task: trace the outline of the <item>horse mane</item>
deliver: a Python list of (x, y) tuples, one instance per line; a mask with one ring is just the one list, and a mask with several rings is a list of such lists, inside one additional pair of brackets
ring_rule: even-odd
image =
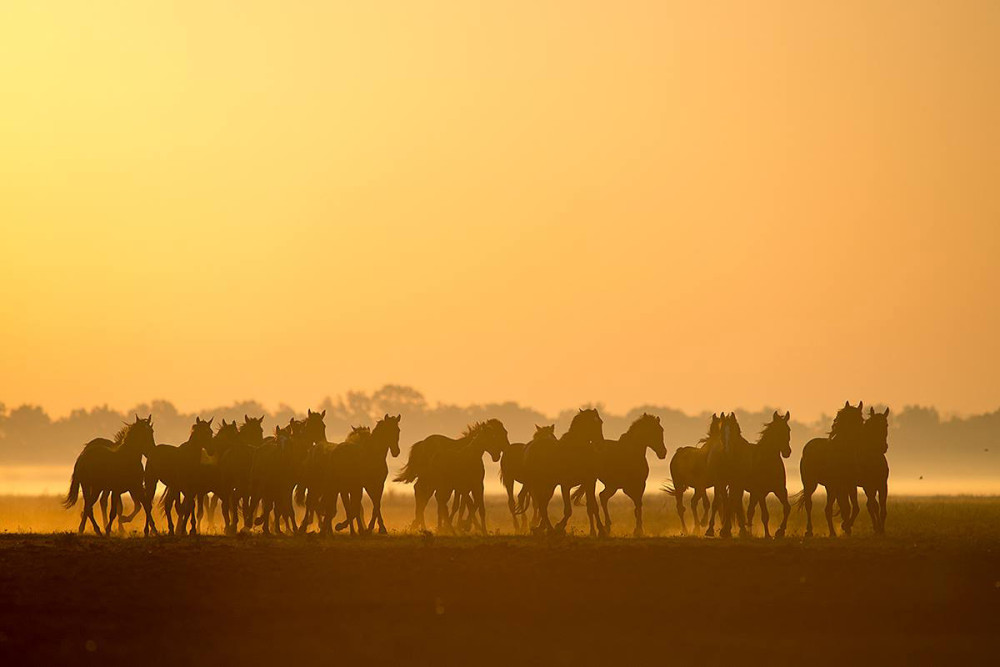
[(472, 437), (476, 435), (485, 428), (496, 425), (500, 421), (496, 418), (492, 418), (487, 420), (474, 422), (466, 427), (462, 434), (462, 437)]
[(846, 423), (852, 411), (857, 411), (859, 419), (858, 423), (854, 424), (853, 428), (859, 429), (863, 424), (863, 414), (860, 409), (849, 405), (840, 409), (834, 419), (829, 433), (828, 438), (832, 440), (839, 434), (843, 434), (845, 430), (852, 428), (852, 426)]
[(123, 422), (122, 426), (115, 434), (112, 439), (115, 445), (122, 445), (132, 427), (139, 422), (128, 423), (130, 422)]
[(784, 420), (775, 418), (770, 422), (764, 425), (758, 436), (758, 444), (762, 444), (766, 442), (771, 438), (779, 434), (774, 430), (778, 427), (779, 422), (784, 422)]
[(636, 419), (628, 428), (625, 435), (634, 435), (639, 429), (644, 427), (648, 424), (657, 422), (657, 418), (653, 415), (644, 412), (643, 415)]
[(351, 433), (346, 437), (345, 442), (357, 442), (362, 440), (371, 434), (371, 429), (367, 426), (357, 426), (352, 428)]

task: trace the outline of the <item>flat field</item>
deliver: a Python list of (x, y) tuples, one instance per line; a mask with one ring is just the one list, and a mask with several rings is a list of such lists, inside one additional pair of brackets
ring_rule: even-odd
[[(647, 539), (616, 537), (598, 540), (579, 535), (585, 517), (578, 511), (570, 536), (534, 537), (498, 533), (485, 537), (442, 537), (404, 532), (362, 538), (303, 536), (104, 538), (74, 535), (78, 512), (60, 510), (55, 498), (0, 498), (0, 635), (0, 664), (283, 665), (298, 664), (506, 665), (655, 664), (990, 664), (1000, 652), (1000, 500), (988, 498), (891, 498), (887, 536), (871, 536), (864, 516), (854, 537), (802, 539), (802, 515), (795, 511), (789, 537), (782, 540), (681, 538), (676, 515), (660, 493), (647, 493)], [(412, 517), (412, 501), (396, 496), (385, 512), (391, 528), (403, 528)], [(505, 503), (493, 498), (487, 511), (493, 528), (510, 529)], [(631, 506), (615, 503), (616, 533), (631, 531)]]

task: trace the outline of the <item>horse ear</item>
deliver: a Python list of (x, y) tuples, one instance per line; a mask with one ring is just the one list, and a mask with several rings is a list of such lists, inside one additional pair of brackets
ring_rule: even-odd
[(324, 409), (321, 414), (321, 416), (325, 418), (326, 413), (326, 409)]
[(398, 422), (401, 421), (401, 413), (398, 413), (396, 417), (396, 421)]
[(873, 416), (875, 412), (873, 407), (870, 407), (869, 410), (869, 417)]
[(246, 422), (250, 421), (250, 419), (246, 413), (245, 413), (244, 417), (245, 421)]
[(776, 420), (780, 418), (780, 416), (777, 410), (775, 410), (773, 414), (773, 420)]
[(851, 407), (849, 401), (845, 401), (845, 403), (844, 408), (848, 408)]
[(307, 409), (307, 416), (311, 416), (313, 414), (311, 410), (312, 409)]
[(789, 422), (790, 418), (790, 412), (788, 411), (786, 411), (786, 413), (784, 417), (784, 420), (786, 423)]
[(858, 407), (859, 411), (863, 412), (863, 401), (860, 401)]
[(890, 410), (887, 406), (884, 412), (884, 416), (887, 417), (889, 416)]
[(206, 423), (210, 425), (211, 425), (214, 420), (214, 416), (213, 418), (210, 418)]

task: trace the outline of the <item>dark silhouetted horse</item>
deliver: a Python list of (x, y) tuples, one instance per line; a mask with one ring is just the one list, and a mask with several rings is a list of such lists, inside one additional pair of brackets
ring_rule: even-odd
[(146, 515), (145, 534), (156, 530), (152, 515), (151, 503), (144, 490), (142, 456), (149, 456), (155, 445), (151, 415), (143, 420), (137, 416), (134, 422), (123, 426), (112, 440), (98, 438), (87, 443), (75, 463), (69, 490), (63, 504), (66, 509), (76, 504), (81, 488), (83, 493), (83, 506), (79, 531), (83, 534), (88, 518), (97, 534), (102, 534), (94, 516), (93, 506), (104, 491), (113, 499), (110, 518), (105, 527), (105, 532), (109, 534), (121, 502), (118, 496), (127, 492), (142, 505)]
[[(535, 530), (558, 531), (564, 530), (572, 514), (571, 491), (578, 486), (583, 486), (587, 507), (591, 535), (603, 535), (605, 531), (600, 519), (595, 492), (597, 476), (597, 446), (603, 442), (603, 421), (596, 409), (584, 409), (575, 415), (567, 432), (556, 441), (533, 438), (525, 448), (524, 463), (524, 482), (527, 487), (538, 518)], [(548, 516), (548, 506), (557, 486), (561, 488), (565, 515), (554, 527)], [(523, 513), (527, 507), (519, 506), (518, 510)]]
[(782, 459), (786, 459), (791, 455), (790, 438), (790, 413), (786, 412), (784, 416), (775, 411), (769, 424), (764, 427), (757, 442), (751, 446), (751, 464), (749, 474), (746, 480), (746, 489), (749, 493), (749, 502), (747, 508), (747, 527), (752, 529), (753, 517), (755, 506), (759, 506), (765, 538), (770, 538), (768, 522), (769, 516), (766, 500), (770, 493), (774, 493), (783, 507), (783, 517), (779, 527), (775, 533), (775, 537), (784, 537), (791, 506), (788, 500), (785, 467)]
[(395, 478), (397, 482), (414, 483), (415, 505), (415, 515), (413, 526), (414, 530), (426, 530), (424, 514), (427, 504), (432, 496), (436, 498), (438, 505), (438, 531), (451, 530), (451, 515), (448, 510), (448, 501), (454, 492), (460, 497), (466, 493), (471, 494), (474, 506), (471, 510), (479, 512), (480, 526), (485, 532), (485, 507), (483, 501), (483, 482), (485, 471), (482, 460), (483, 452), (489, 452), (493, 461), (499, 461), (502, 452), (509, 444), (507, 431), (498, 419), (491, 419), (470, 425), (458, 439), (436, 434), (414, 444), (411, 448), (407, 462)]
[[(618, 440), (606, 440), (597, 446), (597, 466), (598, 478), (604, 486), (598, 497), (605, 517), (604, 527), (609, 534), (611, 529), (611, 519), (608, 508), (608, 502), (620, 489), (633, 501), (635, 521), (633, 535), (640, 538), (643, 534), (642, 511), (642, 502), (649, 470), (645, 450), (649, 447), (662, 461), (667, 453), (663, 438), (664, 433), (658, 417), (643, 413)], [(583, 499), (584, 491), (582, 487), (572, 494), (575, 502)]]
[[(174, 524), (172, 516), (174, 506), (181, 502), (194, 504), (194, 486), (203, 451), (206, 446), (210, 446), (213, 435), (211, 424), (213, 419), (204, 421), (197, 417), (189, 438), (185, 443), (175, 447), (165, 444), (157, 445), (147, 457), (144, 480), (148, 501), (152, 504), (158, 483), (162, 482), (166, 488), (161, 501), (167, 520), (169, 533), (174, 534)], [(177, 524), (182, 535), (187, 529), (187, 521)], [(192, 530), (196, 530), (196, 526), (192, 525)], [(178, 507), (179, 514), (182, 508)]]
[(842, 527), (846, 534), (850, 534), (850, 490), (857, 487), (852, 464), (862, 442), (864, 425), (863, 402), (855, 407), (846, 402), (844, 406), (836, 415), (828, 437), (812, 439), (804, 446), (800, 462), (800, 472), (803, 490), (797, 501), (797, 506), (806, 508), (807, 514), (806, 537), (813, 536), (812, 511), (812, 496), (819, 483), (826, 487), (827, 497), (825, 510), (830, 536), (837, 536), (833, 521), (835, 501), (839, 504), (843, 521)]
[(244, 518), (244, 530), (252, 530), (253, 518), (250, 513), (250, 477), (254, 452), (264, 444), (263, 425), (264, 416), (255, 419), (245, 415), (244, 422), (240, 427), (236, 441), (224, 451), (219, 453), (219, 465), (222, 481), (223, 514), (228, 511), (229, 517), (225, 522), (229, 533), (236, 533), (239, 529), (239, 513), (241, 506)]
[[(684, 514), (683, 495), (688, 488), (695, 490), (691, 502), (691, 508), (695, 527), (707, 525), (709, 517), (709, 502), (707, 490), (713, 486), (708, 473), (708, 463), (709, 453), (715, 448), (721, 445), (721, 419), (717, 414), (713, 414), (708, 433), (705, 437), (700, 440), (698, 446), (688, 446), (677, 449), (670, 462), (671, 479), (669, 484), (663, 486), (663, 490), (674, 497), (682, 528), (682, 534), (688, 533)], [(703, 504), (703, 517), (699, 523), (698, 506), (699, 499)]]
[(751, 466), (751, 444), (743, 436), (736, 416), (734, 412), (727, 415), (723, 412), (720, 430), (720, 446), (710, 452), (708, 458), (709, 473), (715, 492), (713, 503), (713, 515), (707, 534), (713, 533), (714, 513), (717, 505), (723, 520), (720, 537), (730, 537), (732, 533), (732, 524), (734, 516), (738, 523), (741, 537), (747, 535), (743, 503), (743, 498)]
[[(511, 512), (515, 533), (527, 532), (528, 526), (528, 519), (524, 513), (519, 513), (517, 509), (519, 504), (527, 507), (530, 503), (527, 489), (524, 485), (524, 457), (525, 443), (511, 443), (504, 451), (500, 463), (500, 478), (507, 494), (509, 511)], [(515, 499), (514, 486), (515, 482), (520, 483), (521, 488), (516, 501)], [(548, 427), (540, 427), (536, 425), (536, 430), (543, 428), (554, 428), (554, 426)]]
[(859, 512), (857, 487), (863, 488), (867, 499), (866, 506), (872, 521), (873, 531), (877, 534), (884, 534), (887, 509), (887, 493), (889, 470), (886, 454), (888, 447), (888, 425), (889, 407), (882, 413), (875, 412), (874, 408), (870, 408), (869, 415), (864, 424), (861, 441), (853, 462), (853, 467), (856, 484), (849, 492), (852, 509), (850, 523), (851, 527)]

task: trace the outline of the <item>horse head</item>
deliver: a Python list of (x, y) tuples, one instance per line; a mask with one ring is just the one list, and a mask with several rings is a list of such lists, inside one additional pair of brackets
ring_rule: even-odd
[(221, 425), (212, 440), (210, 445), (206, 445), (206, 452), (212, 456), (223, 453), (233, 446), (239, 440), (239, 429), (236, 420), (227, 423), (223, 418)]
[(401, 415), (390, 416), (387, 412), (384, 417), (377, 422), (372, 434), (379, 439), (379, 442), (387, 442), (392, 457), (398, 457), (400, 453), (399, 441), (400, 435), (400, 427)]
[(782, 458), (789, 458), (791, 455), (790, 438), (790, 412), (787, 411), (783, 417), (776, 410), (773, 414), (771, 422), (767, 424), (761, 434), (759, 443), (772, 445), (780, 454)]
[(214, 417), (207, 420), (203, 420), (196, 416), (196, 420), (191, 429), (191, 433), (189, 438), (189, 442), (193, 442), (198, 444), (203, 447), (209, 446), (213, 437), (212, 422), (214, 421)]
[(851, 406), (848, 400), (846, 401), (844, 407), (839, 410), (833, 421), (829, 437), (832, 439), (840, 438), (841, 439), (845, 438), (854, 439), (861, 435), (861, 431), (864, 423), (863, 402), (859, 402), (858, 406)]
[(245, 445), (258, 446), (263, 442), (263, 430), (262, 423), (265, 417), (264, 415), (258, 418), (251, 418), (245, 414), (244, 419), (244, 423), (238, 428), (240, 441)]
[(125, 425), (122, 441), (123, 446), (134, 448), (142, 455), (148, 456), (153, 450), (155, 446), (155, 441), (153, 429), (151, 413), (147, 418), (141, 418), (135, 414), (135, 422)]
[(720, 435), (723, 451), (727, 453), (731, 451), (732, 444), (737, 440), (742, 438), (741, 429), (737, 418), (734, 411), (727, 415), (723, 412), (721, 418)]
[(302, 422), (300, 422), (301, 426), (300, 432), (303, 438), (311, 444), (326, 443), (326, 427), (324, 421), (326, 412), (325, 408), (322, 412), (314, 412), (310, 409), (307, 414), (307, 418)]
[(503, 452), (509, 445), (508, 433), (500, 420), (494, 418), (473, 425), (468, 432), (473, 436), (473, 441), (485, 451), (490, 454), (491, 459), (495, 462), (499, 461)]
[(575, 437), (586, 441), (589, 443), (599, 443), (604, 441), (603, 428), (603, 421), (596, 407), (587, 409), (580, 409), (571, 422), (567, 435), (571, 434)]
[(659, 417), (644, 413), (643, 415), (632, 424), (628, 430), (628, 434), (637, 438), (637, 440), (653, 451), (660, 460), (666, 459), (667, 449), (664, 443), (664, 431)]
[(875, 451), (884, 454), (887, 452), (888, 446), (887, 440), (888, 434), (888, 424), (889, 408), (887, 407), (883, 413), (875, 412), (874, 408), (870, 408), (868, 419), (864, 422), (864, 440), (865, 444)]

